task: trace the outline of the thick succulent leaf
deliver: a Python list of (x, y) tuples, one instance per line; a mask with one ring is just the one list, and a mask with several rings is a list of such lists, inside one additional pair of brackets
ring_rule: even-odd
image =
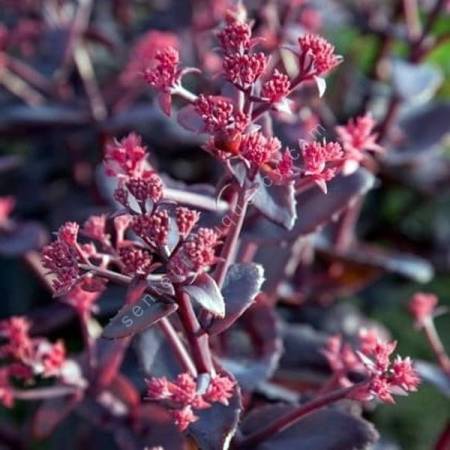
[(442, 72), (438, 68), (426, 63), (414, 64), (400, 60), (395, 60), (392, 65), (392, 80), (394, 89), (400, 98), (409, 103), (424, 103), (428, 101), (433, 97), (443, 80)]
[(189, 427), (189, 432), (196, 442), (200, 449), (205, 450), (225, 450), (229, 449), (231, 441), (236, 431), (242, 408), (240, 391), (238, 385), (236, 385), (233, 392), (233, 396), (229, 400), (229, 405), (223, 405), (215, 402), (212, 407), (202, 410), (196, 411), (197, 416), (200, 418), (195, 422)]
[(136, 303), (124, 306), (118, 313), (108, 324), (103, 330), (102, 337), (109, 339), (114, 339), (127, 337), (141, 332), (153, 325), (161, 319), (171, 314), (177, 310), (178, 306), (174, 303), (162, 303), (150, 295), (146, 295)]
[(164, 376), (171, 379), (176, 377), (182, 370), (163, 333), (158, 327), (152, 327), (141, 334), (136, 344), (136, 351), (145, 376), (159, 377)]
[[(373, 425), (360, 417), (335, 409), (323, 409), (304, 417), (295, 424), (256, 446), (251, 447), (255, 450), (355, 450), (365, 450), (377, 441), (379, 436)], [(260, 408), (252, 412), (243, 422), (242, 429), (244, 435), (255, 432), (262, 426), (292, 410), (293, 406), (279, 405), (275, 405)]]
[(286, 232), (266, 221), (260, 221), (249, 227), (247, 237), (252, 240), (274, 241), (283, 240), (292, 241), (296, 240), (300, 237), (314, 232), (320, 227), (331, 221), (335, 217), (350, 205), (354, 201), (373, 187), (375, 179), (371, 173), (361, 167), (359, 170), (348, 176), (338, 176), (328, 184), (328, 193), (325, 194), (315, 187), (308, 190), (302, 193), (297, 196), (297, 210), (298, 218), (292, 230)]
[(53, 434), (54, 430), (67, 418), (80, 402), (81, 398), (70, 396), (62, 397), (48, 399), (42, 402), (38, 408), (32, 420), (32, 436), (38, 440), (46, 438)]
[(47, 243), (48, 239), (48, 235), (44, 228), (40, 224), (32, 222), (27, 222), (23, 223), (19, 223), (13, 226), (11, 230), (0, 230), (0, 254), (7, 256), (19, 256), (31, 250), (37, 250)]
[(280, 329), (278, 319), (270, 305), (262, 301), (258, 301), (243, 315), (237, 324), (244, 324), (243, 330), (238, 326), (231, 327), (229, 337), (231, 345), (228, 354), (220, 359), (223, 367), (234, 375), (243, 389), (250, 391), (254, 389), (261, 383), (269, 379), (277, 369), (283, 346), (280, 334)]
[(419, 109), (415, 109), (404, 117), (400, 122), (400, 126), (404, 138), (398, 146), (393, 150), (386, 153), (383, 158), (384, 163), (390, 165), (402, 165), (421, 158), (426, 158), (427, 162), (430, 157), (430, 153), (436, 154), (444, 147), (442, 143), (445, 137), (450, 131), (450, 122), (448, 118), (450, 114), (450, 103), (437, 102)]
[(246, 263), (232, 265), (229, 269), (222, 289), (222, 293), (225, 303), (225, 318), (214, 320), (208, 330), (209, 334), (217, 334), (222, 332), (233, 324), (252, 304), (256, 296), (259, 292), (264, 281), (264, 270), (261, 265), (250, 263)]
[[(420, 283), (425, 283), (430, 281), (434, 275), (434, 271), (432, 265), (422, 258), (413, 255), (390, 251), (375, 246), (359, 243), (353, 246), (344, 253), (335, 252), (331, 249), (328, 250), (333, 256), (371, 267), (379, 268), (384, 271), (401, 275)], [(324, 247), (318, 243), (317, 248), (324, 251)]]
[(210, 275), (203, 273), (198, 276), (192, 284), (183, 286), (182, 290), (188, 294), (190, 298), (199, 304), (203, 308), (218, 317), (224, 317), (225, 313), (225, 305), (224, 298), (214, 279)]
[(177, 118), (179, 124), (184, 128), (192, 132), (199, 133), (203, 131), (204, 127), (204, 123), (201, 117), (195, 110), (194, 105), (187, 105), (181, 109), (178, 113)]
[(450, 398), (450, 376), (445, 374), (442, 369), (438, 366), (434, 364), (429, 363), (425, 361), (415, 361), (415, 367), (420, 376), (426, 381), (434, 385), (441, 393)]
[[(266, 217), (274, 223), (283, 227), (288, 230), (292, 230), (297, 218), (296, 203), (295, 192), (293, 182), (283, 185), (275, 185), (267, 178), (258, 173), (254, 181), (256, 188), (254, 196), (252, 197), (251, 204), (255, 207)], [(243, 184), (246, 177), (246, 168), (242, 163), (238, 163), (233, 168), (233, 172), (239, 183)]]

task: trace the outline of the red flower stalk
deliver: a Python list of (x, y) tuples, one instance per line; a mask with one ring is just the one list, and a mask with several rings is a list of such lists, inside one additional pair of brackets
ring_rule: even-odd
[(432, 318), (438, 304), (438, 299), (436, 295), (429, 293), (423, 293), (419, 292), (419, 293), (414, 294), (409, 303), (408, 308), (411, 315), (415, 321), (418, 326), (423, 326), (424, 323)]

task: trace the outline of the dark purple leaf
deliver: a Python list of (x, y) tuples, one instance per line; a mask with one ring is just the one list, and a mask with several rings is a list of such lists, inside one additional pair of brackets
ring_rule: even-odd
[(221, 357), (221, 363), (225, 369), (234, 375), (243, 389), (250, 391), (254, 389), (262, 382), (270, 378), (278, 366), (282, 350), (282, 343), (279, 324), (274, 311), (265, 301), (261, 300), (252, 306), (230, 330), (225, 336), (230, 340), (228, 355)]
[(171, 379), (176, 377), (183, 370), (176, 359), (174, 354), (171, 350), (170, 346), (161, 330), (157, 327), (152, 327), (141, 334), (137, 343), (136, 349), (141, 366), (145, 375), (148, 376), (160, 377), (165, 376)]
[(116, 378), (121, 366), (127, 350), (129, 346), (131, 338), (129, 337), (116, 341), (112, 341), (104, 339), (98, 340), (96, 349), (98, 362), (97, 368), (97, 372), (95, 375), (95, 384), (98, 389), (104, 388), (110, 385)]
[(208, 330), (209, 334), (213, 335), (221, 333), (232, 325), (252, 304), (256, 296), (259, 292), (264, 281), (264, 271), (263, 266), (251, 263), (245, 264), (233, 264), (229, 269), (222, 289), (222, 293), (225, 303), (225, 318), (214, 320)]
[(182, 290), (188, 294), (190, 298), (199, 304), (203, 308), (218, 317), (224, 317), (225, 313), (225, 306), (224, 299), (216, 283), (212, 277), (206, 273), (202, 273), (196, 277), (195, 281), (192, 284), (183, 286)]
[(425, 103), (433, 97), (443, 80), (442, 72), (438, 68), (427, 63), (415, 64), (400, 60), (394, 60), (392, 66), (392, 79), (394, 90), (399, 97), (409, 103)]
[(200, 449), (205, 450), (225, 450), (229, 449), (231, 440), (236, 431), (239, 420), (242, 407), (241, 402), (241, 393), (237, 384), (234, 389), (233, 395), (229, 400), (229, 405), (223, 405), (215, 402), (212, 407), (202, 410), (196, 411), (197, 416), (200, 418), (195, 422), (189, 427), (189, 432), (196, 442)]
[(124, 306), (118, 313), (108, 324), (103, 330), (102, 337), (109, 339), (114, 339), (127, 337), (141, 332), (153, 325), (161, 319), (171, 314), (177, 310), (178, 306), (174, 303), (162, 303), (150, 295), (146, 295), (136, 303)]
[(62, 397), (49, 399), (42, 402), (35, 414), (32, 421), (32, 434), (34, 438), (40, 440), (49, 437), (54, 431), (70, 414), (77, 406), (82, 398), (72, 396)]
[(450, 130), (450, 124), (448, 118), (450, 114), (450, 103), (444, 103), (434, 103), (418, 110), (416, 109), (404, 117), (400, 124), (403, 133), (404, 139), (397, 148), (387, 152), (383, 158), (383, 163), (395, 166), (410, 163), (417, 160), (430, 158), (430, 153), (437, 153), (444, 147), (443, 142), (444, 137)]
[(298, 218), (292, 230), (286, 232), (266, 221), (260, 221), (249, 228), (248, 234), (248, 238), (252, 240), (271, 240), (275, 241), (282, 240), (287, 240), (291, 241), (295, 240), (301, 236), (315, 232), (318, 228), (329, 222), (346, 208), (354, 201), (373, 187), (374, 183), (374, 176), (366, 170), (361, 168), (350, 176), (338, 176), (328, 184), (328, 193), (325, 194), (315, 187), (308, 190), (302, 193), (297, 196), (297, 212)]
[[(379, 268), (385, 271), (395, 273), (406, 277), (420, 283), (425, 283), (430, 281), (434, 275), (434, 270), (430, 263), (423, 259), (413, 255), (391, 251), (370, 245), (358, 243), (342, 254), (329, 249), (330, 254), (338, 258), (368, 266)], [(325, 248), (319, 244), (318, 250), (324, 250)]]
[(434, 385), (441, 393), (450, 398), (450, 376), (444, 373), (442, 369), (438, 366), (434, 364), (429, 363), (425, 361), (415, 361), (415, 367), (420, 376), (426, 381)]
[(47, 243), (48, 239), (48, 235), (45, 229), (40, 224), (33, 222), (26, 222), (14, 224), (11, 230), (0, 230), (0, 254), (8, 256), (19, 256), (31, 250), (37, 250)]
[(194, 105), (187, 105), (181, 109), (178, 113), (177, 118), (178, 123), (184, 128), (192, 132), (201, 133), (204, 129), (204, 123), (201, 117), (195, 110)]
[[(251, 200), (251, 204), (257, 208), (262, 214), (275, 224), (280, 225), (288, 230), (293, 228), (297, 218), (295, 192), (293, 182), (285, 185), (274, 185), (268, 177), (263, 177), (259, 172), (253, 181), (256, 186), (256, 191)], [(234, 173), (239, 182), (243, 184), (246, 177), (246, 168), (242, 163), (238, 163), (233, 168)]]
[[(373, 425), (362, 418), (336, 409), (323, 409), (304, 417), (295, 424), (256, 446), (252, 447), (253, 450), (355, 450), (365, 450), (377, 441), (379, 437)], [(259, 408), (255, 410), (247, 416), (242, 425), (242, 431), (244, 436), (254, 432), (275, 419), (291, 411), (294, 406), (278, 405), (273, 405)]]

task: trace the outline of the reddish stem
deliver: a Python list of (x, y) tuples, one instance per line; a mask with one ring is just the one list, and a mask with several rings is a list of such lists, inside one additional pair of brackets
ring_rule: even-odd
[(448, 421), (439, 437), (437, 442), (435, 446), (435, 450), (450, 450), (450, 421)]
[(247, 436), (240, 441), (237, 442), (237, 448), (241, 449), (248, 448), (256, 448), (257, 445), (298, 422), (303, 417), (324, 407), (343, 399), (347, 398), (354, 390), (358, 389), (366, 382), (345, 388), (336, 390), (317, 398), (302, 405), (290, 412), (282, 416), (271, 423), (261, 430)]
[(210, 351), (208, 336), (202, 328), (197, 318), (188, 295), (177, 285), (176, 292), (177, 302), (179, 306), (178, 313), (181, 319), (188, 340), (191, 348), (193, 359), (197, 368), (199, 373), (208, 373), (214, 376), (215, 372)]
[(423, 327), (423, 331), (434, 354), (436, 359), (444, 372), (450, 377), (450, 359), (446, 352), (435, 326), (433, 319), (425, 320)]

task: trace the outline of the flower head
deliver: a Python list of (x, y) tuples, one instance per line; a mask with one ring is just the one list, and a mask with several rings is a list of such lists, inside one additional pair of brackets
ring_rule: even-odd
[(429, 293), (423, 293), (419, 292), (414, 294), (409, 303), (408, 308), (411, 315), (415, 321), (419, 326), (432, 317), (435, 310), (438, 304), (438, 299), (436, 295)]
[(76, 244), (78, 235), (79, 227), (78, 223), (72, 222), (67, 222), (59, 228), (58, 233), (58, 240), (65, 243), (69, 246), (72, 246)]
[(119, 248), (119, 254), (120, 260), (124, 267), (124, 271), (128, 274), (134, 275), (137, 274), (142, 275), (146, 275), (150, 272), (152, 265), (152, 257), (150, 253), (146, 250), (137, 248), (132, 245), (127, 245)]
[(186, 238), (190, 234), (194, 227), (197, 223), (200, 217), (200, 212), (184, 207), (176, 207), (176, 221), (179, 233), (182, 238)]
[(160, 201), (163, 195), (163, 184), (161, 179), (157, 173), (153, 172), (144, 173), (142, 177), (136, 178), (130, 178), (126, 184), (129, 191), (138, 201), (144, 202), (148, 199), (152, 200), (155, 203)]
[(267, 65), (267, 57), (262, 53), (257, 53), (255, 54), (247, 54), (243, 55), (237, 54), (226, 56), (223, 61), (223, 69), (226, 77), (229, 81), (243, 89), (247, 89), (256, 82), (259, 77), (263, 74)]
[(120, 141), (116, 141), (112, 144), (107, 145), (104, 161), (105, 168), (107, 175), (123, 177), (140, 177), (144, 171), (146, 156), (146, 147), (142, 145), (141, 137), (134, 133), (131, 133)]
[(276, 156), (281, 148), (281, 143), (277, 138), (273, 137), (267, 138), (259, 131), (254, 132), (243, 136), (240, 146), (240, 153), (242, 157), (259, 167), (268, 162), (275, 156)]
[(339, 65), (342, 59), (340, 56), (336, 55), (334, 46), (322, 37), (311, 33), (306, 33), (298, 39), (300, 50), (300, 66), (302, 71), (307, 73), (310, 76), (320, 76), (326, 74)]
[(276, 103), (280, 101), (288, 95), (291, 87), (290, 79), (287, 75), (282, 73), (276, 69), (270, 79), (265, 82), (262, 88), (261, 93), (261, 97), (265, 99), (271, 103)]
[(180, 431), (184, 431), (188, 428), (190, 424), (198, 420), (198, 417), (194, 413), (191, 406), (187, 406), (181, 409), (171, 410), (171, 414), (175, 424)]
[(336, 176), (338, 169), (338, 163), (342, 162), (343, 154), (340, 144), (333, 142), (324, 142), (323, 143), (317, 142), (308, 143), (303, 145), (302, 152), (304, 167), (304, 175), (312, 178), (325, 193), (326, 191), (326, 183)]
[(230, 15), (228, 15), (226, 25), (217, 35), (221, 46), (225, 54), (243, 54), (249, 50), (251, 46), (251, 36), (252, 34), (250, 26), (246, 23), (238, 20)]
[(228, 400), (232, 397), (234, 389), (236, 382), (227, 376), (216, 375), (210, 382), (206, 392), (203, 396), (204, 400), (210, 403), (220, 402), (224, 405), (228, 405)]
[(110, 236), (106, 232), (106, 215), (93, 215), (88, 218), (83, 225), (83, 233), (90, 238), (97, 240), (101, 242), (108, 243), (110, 240)]
[(0, 323), (0, 335), (5, 338), (8, 342), (0, 348), (0, 354), (4, 357), (11, 357), (20, 360), (27, 358), (32, 354), (33, 346), (32, 340), (29, 334), (29, 331), (31, 327), (31, 324), (25, 317), (14, 316), (5, 320)]
[(156, 89), (166, 92), (170, 92), (179, 84), (181, 76), (181, 71), (179, 67), (180, 59), (178, 50), (173, 47), (167, 47), (167, 48), (157, 51), (154, 60), (150, 66), (144, 70), (144, 78), (149, 85)]
[(140, 215), (135, 217), (132, 224), (133, 229), (139, 237), (152, 246), (162, 247), (167, 244), (169, 233), (169, 215), (167, 210), (160, 210), (150, 214)]

